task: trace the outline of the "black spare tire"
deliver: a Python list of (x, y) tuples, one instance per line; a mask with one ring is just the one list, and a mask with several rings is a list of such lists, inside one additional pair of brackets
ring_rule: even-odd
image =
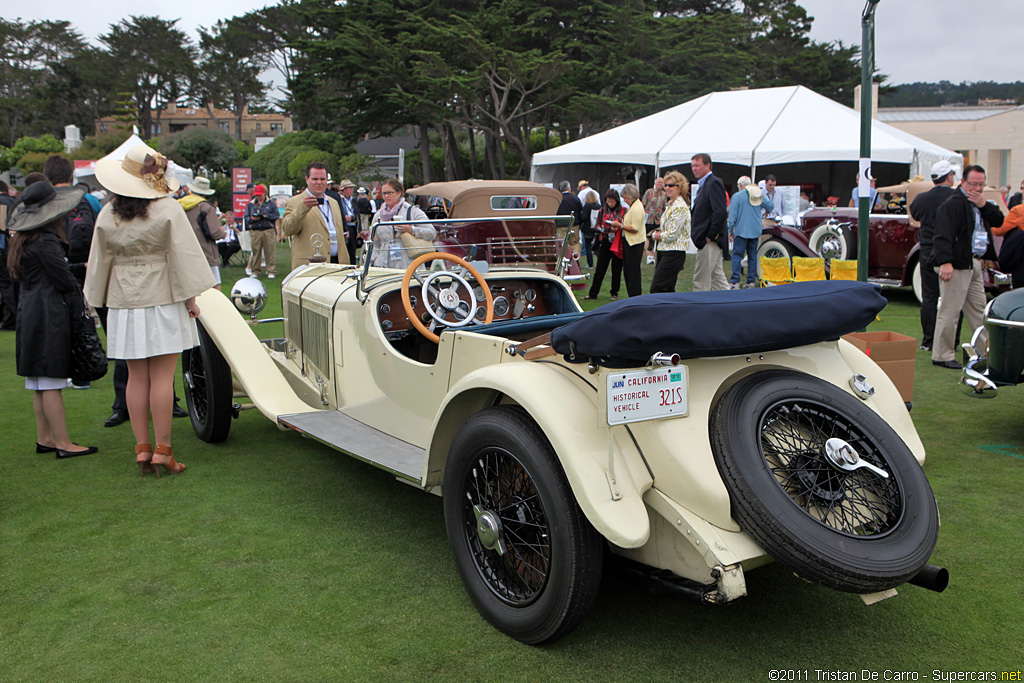
[(720, 472), (730, 492), (733, 517), (770, 555), (802, 578), (839, 590), (863, 594), (893, 588), (912, 578), (928, 560), (937, 540), (938, 513), (930, 485), (910, 450), (890, 426), (863, 402), (829, 383), (796, 371), (765, 371), (745, 377), (728, 390), (713, 411), (711, 421), (713, 452)]

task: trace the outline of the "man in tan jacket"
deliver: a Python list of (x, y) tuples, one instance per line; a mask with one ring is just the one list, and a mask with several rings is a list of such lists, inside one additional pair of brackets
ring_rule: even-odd
[[(282, 228), (285, 235), (294, 238), (291, 243), (292, 260), (291, 265), (292, 270), (309, 263), (315, 252), (312, 240), (318, 234), (323, 241), (319, 251), (321, 255), (329, 257), (331, 263), (349, 264), (348, 253), (344, 246), (344, 225), (339, 205), (333, 198), (325, 195), (328, 179), (325, 165), (320, 162), (310, 162), (305, 171), (307, 189), (291, 198), (286, 204), (282, 221)], [(339, 235), (342, 241), (339, 251)]]

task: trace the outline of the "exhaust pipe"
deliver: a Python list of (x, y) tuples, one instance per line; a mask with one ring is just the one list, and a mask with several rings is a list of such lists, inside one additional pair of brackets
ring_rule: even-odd
[(926, 563), (917, 574), (908, 581), (911, 584), (940, 593), (944, 591), (948, 585), (949, 581), (949, 574), (947, 569)]

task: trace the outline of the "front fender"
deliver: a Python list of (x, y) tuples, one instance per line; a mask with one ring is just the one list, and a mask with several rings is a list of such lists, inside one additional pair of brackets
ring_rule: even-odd
[(458, 428), (474, 413), (497, 402), (514, 402), (523, 407), (544, 433), (554, 450), (578, 504), (592, 525), (613, 544), (625, 548), (639, 547), (647, 542), (650, 532), (650, 520), (641, 495), (654, 483), (640, 453), (624, 428), (620, 426), (611, 428), (597, 419), (597, 392), (586, 381), (558, 363), (511, 361), (479, 369), (466, 375), (451, 388), (435, 419), (429, 448), (425, 486), (441, 484), (451, 442)]
[(762, 228), (762, 243), (766, 237), (768, 238), (775, 238), (783, 241), (793, 249), (794, 255), (801, 256), (817, 256), (810, 248), (808, 236), (801, 229), (796, 227), (779, 224)]
[(196, 298), (200, 311), (199, 319), (216, 344), (217, 348), (227, 361), (235, 377), (239, 381), (254, 404), (264, 415), (276, 423), (279, 415), (307, 412), (312, 408), (298, 397), (251, 328), (224, 294), (211, 288)]

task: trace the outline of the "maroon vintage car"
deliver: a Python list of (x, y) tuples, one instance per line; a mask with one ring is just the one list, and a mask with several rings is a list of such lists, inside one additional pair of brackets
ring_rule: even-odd
[[(881, 197), (870, 216), (870, 236), (868, 248), (868, 280), (884, 286), (912, 286), (919, 300), (921, 296), (918, 235), (920, 224), (907, 210), (917, 195), (932, 188), (933, 184), (927, 181), (877, 188)], [(810, 208), (802, 214), (798, 226), (780, 224), (764, 227), (758, 257), (820, 256), (826, 259), (857, 259), (858, 209), (833, 207)], [(993, 262), (986, 270), (986, 288), (995, 293), (1008, 288), (1009, 278), (997, 270)], [(1001, 194), (994, 188), (987, 188), (985, 195), (1007, 213)], [(998, 248), (1001, 238), (996, 238)]]

